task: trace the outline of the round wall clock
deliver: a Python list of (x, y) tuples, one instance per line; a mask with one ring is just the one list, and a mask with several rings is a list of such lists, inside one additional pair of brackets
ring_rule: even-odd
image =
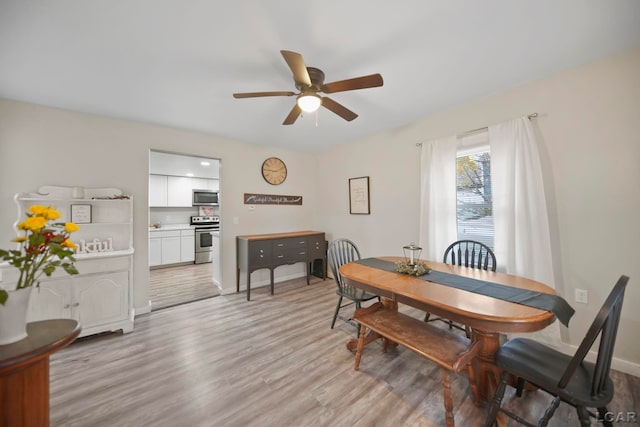
[(262, 165), (262, 175), (265, 180), (270, 184), (274, 185), (278, 185), (285, 181), (287, 174), (287, 169), (285, 163), (280, 159), (276, 157), (270, 157), (265, 160)]

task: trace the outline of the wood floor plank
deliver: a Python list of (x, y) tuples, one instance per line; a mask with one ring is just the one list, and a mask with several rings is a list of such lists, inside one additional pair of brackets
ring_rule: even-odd
[(198, 300), (212, 297), (220, 294), (219, 289), (214, 285), (212, 277), (213, 273), (212, 267), (212, 263), (203, 263), (201, 264), (191, 264), (160, 268), (155, 268), (150, 270), (149, 289), (149, 296), (151, 303), (152, 310), (156, 310)]
[[(330, 325), (337, 298), (333, 281), (312, 278), (311, 286), (302, 278), (277, 284), (275, 296), (270, 295), (268, 287), (252, 290), (252, 301), (247, 301), (244, 293), (220, 296), (160, 310), (137, 317), (133, 333), (82, 338), (51, 357), (51, 426), (79, 427), (148, 426), (233, 427), (298, 426), (444, 426), (444, 411), (440, 368), (408, 350), (399, 347), (384, 354), (378, 342), (364, 349), (360, 372), (354, 370), (354, 354), (346, 350), (345, 342), (355, 335), (355, 326), (339, 321), (332, 331)], [(474, 406), (467, 378), (463, 375), (453, 375), (451, 384), (456, 424), (460, 426), (480, 426), (487, 410)], [(614, 371), (612, 375), (616, 385), (616, 396), (609, 408), (613, 411), (639, 411), (640, 379)], [(505, 398), (506, 404), (523, 414), (540, 414), (551, 399), (543, 392), (527, 392), (519, 400), (509, 388)], [(577, 425), (575, 409), (562, 403), (550, 426)], [(423, 314), (401, 306), (402, 311), (420, 318)]]

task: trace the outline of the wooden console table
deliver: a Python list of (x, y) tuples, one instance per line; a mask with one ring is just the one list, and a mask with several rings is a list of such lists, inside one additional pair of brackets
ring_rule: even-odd
[(272, 296), (274, 293), (274, 269), (281, 265), (305, 262), (307, 266), (307, 284), (309, 284), (311, 264), (314, 260), (319, 259), (323, 261), (323, 271), (326, 271), (326, 248), (325, 233), (316, 231), (301, 231), (297, 232), (236, 236), (237, 284), (236, 291), (240, 292), (240, 271), (247, 272), (247, 300), (250, 300), (251, 273), (259, 269), (268, 268), (270, 272), (270, 289)]
[(27, 337), (15, 343), (0, 346), (0, 426), (23, 427), (45, 427), (49, 425), (49, 356), (68, 345), (79, 335), (81, 328), (77, 321), (69, 319), (56, 319), (28, 323), (27, 328)]

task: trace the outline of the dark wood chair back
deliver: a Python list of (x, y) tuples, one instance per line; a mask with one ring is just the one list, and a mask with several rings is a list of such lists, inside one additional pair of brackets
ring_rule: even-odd
[(591, 384), (591, 396), (595, 399), (609, 392), (606, 384), (610, 384), (609, 375), (621, 312), (625, 289), (629, 279), (627, 276), (621, 276), (607, 298), (591, 325), (579, 347), (571, 360), (558, 384), (558, 388), (565, 388), (574, 375), (576, 370), (583, 362), (599, 334), (600, 342)]
[(341, 238), (332, 241), (329, 245), (327, 255), (329, 264), (334, 278), (340, 292), (344, 292), (344, 286), (339, 273), (339, 268), (344, 264), (358, 260), (361, 258), (360, 253), (355, 243), (350, 240), (345, 238)]
[(453, 243), (444, 251), (443, 262), (450, 264), (476, 268), (487, 270), (496, 271), (497, 266), (496, 262), (496, 258), (492, 250), (483, 243), (471, 240), (460, 240)]

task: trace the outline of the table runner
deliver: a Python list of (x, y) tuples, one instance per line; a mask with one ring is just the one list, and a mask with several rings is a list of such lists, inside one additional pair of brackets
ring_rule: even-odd
[[(417, 278), (471, 292), (552, 312), (561, 323), (567, 327), (570, 319), (575, 311), (562, 297), (546, 293), (518, 288), (457, 275), (439, 271), (431, 270), (430, 272)], [(395, 272), (396, 267), (395, 263), (377, 258), (365, 258), (354, 262), (367, 266), (391, 272)]]

